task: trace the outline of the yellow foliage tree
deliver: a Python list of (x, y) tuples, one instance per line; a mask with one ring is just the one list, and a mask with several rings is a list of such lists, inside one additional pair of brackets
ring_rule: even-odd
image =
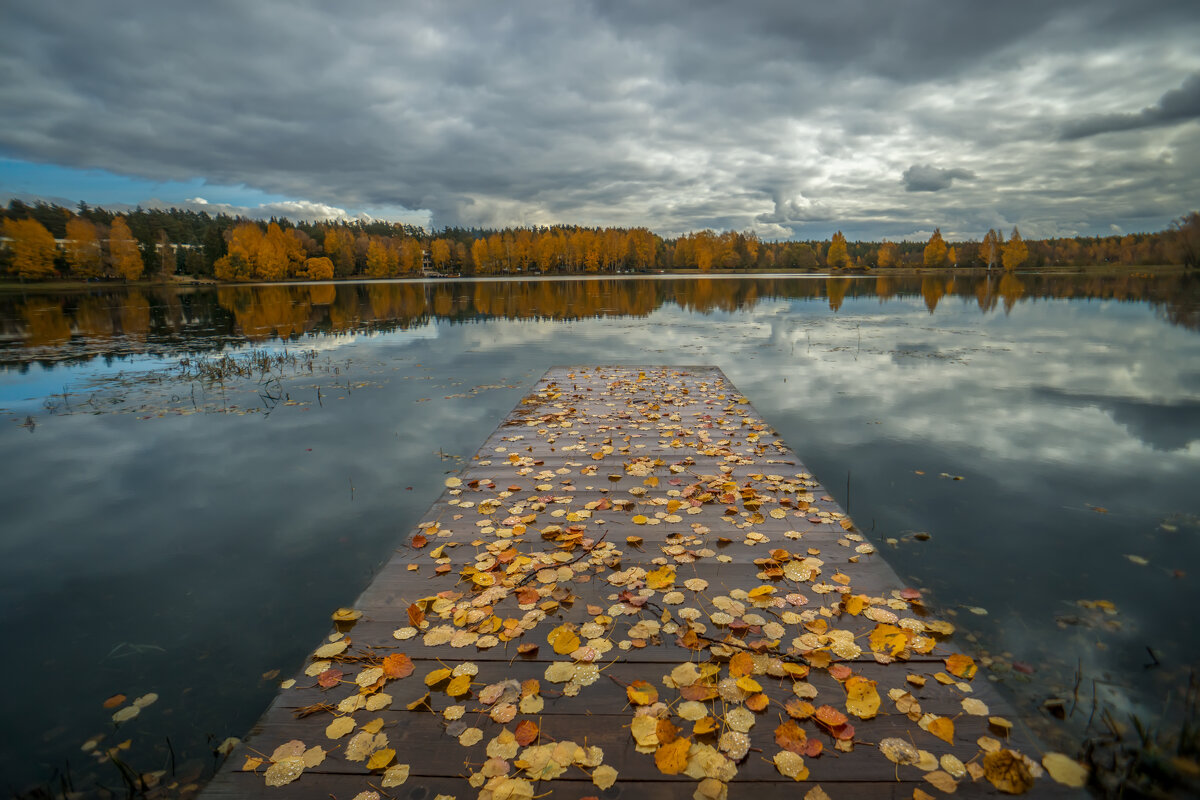
[(326, 257), (316, 257), (307, 259), (304, 263), (304, 268), (307, 278), (311, 280), (327, 280), (332, 279), (334, 272), (334, 266), (332, 261)]
[(104, 268), (102, 249), (96, 227), (91, 221), (81, 217), (74, 217), (67, 222), (65, 247), (67, 260), (76, 275), (87, 278), (102, 277)]
[(884, 240), (880, 246), (877, 257), (877, 265), (880, 267), (892, 267), (896, 265), (897, 259), (897, 254), (895, 245), (891, 242)]
[(388, 277), (394, 275), (398, 266), (398, 255), (390, 245), (390, 241), (382, 237), (374, 236), (369, 241), (366, 258), (368, 275), (375, 278)]
[(1008, 242), (1004, 245), (1002, 256), (1004, 270), (1013, 270), (1025, 262), (1028, 257), (1028, 247), (1022, 239), (1016, 226), (1014, 226)]
[(477, 273), (485, 273), (491, 271), (491, 265), (488, 253), (487, 241), (481, 237), (473, 241), (471, 247), (471, 256)]
[(982, 242), (979, 249), (979, 255), (989, 270), (999, 262), (1001, 245), (999, 233), (993, 229), (989, 229)]
[(114, 272), (126, 280), (136, 280), (141, 277), (144, 270), (144, 264), (137, 244), (123, 216), (118, 216), (113, 221), (110, 229), (109, 240), (109, 250)]
[(849, 262), (849, 256), (845, 237), (839, 229), (833, 236), (826, 257), (826, 265), (832, 268), (841, 268), (847, 266)]
[(218, 280), (229, 281), (247, 281), (258, 275), (258, 265), (259, 253), (262, 248), (263, 232), (256, 223), (243, 223), (234, 227), (230, 233), (227, 254), (214, 262), (214, 273)]
[[(432, 267), (437, 271), (442, 272), (449, 265), (451, 248), (448, 240), (439, 238), (433, 241), (430, 246)], [(529, 246), (519, 248), (518, 262), (524, 266), (528, 261), (528, 255), (531, 247)]]
[(944, 266), (947, 260), (948, 252), (947, 246), (940, 232), (940, 228), (936, 228), (924, 250), (924, 265), (927, 267), (939, 267)]
[(23, 279), (44, 279), (54, 275), (54, 259), (56, 252), (56, 244), (53, 236), (47, 229), (34, 219), (17, 220), (8, 219), (4, 220), (4, 233), (10, 239), (9, 246), (12, 252), (12, 269)]

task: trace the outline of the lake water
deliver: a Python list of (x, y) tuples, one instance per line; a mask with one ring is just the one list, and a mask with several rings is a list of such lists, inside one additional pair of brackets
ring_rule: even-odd
[[(0, 294), (0, 624), (8, 658), (0, 759), (1, 789), (19, 791), (39, 782), (124, 788), (117, 768), (80, 749), (95, 735), (138, 772), (174, 767), (181, 786), (210, 776), (217, 743), (245, 732), (327, 629), (331, 611), (353, 602), (376, 568), (440, 492), (445, 474), (458, 469), (548, 366), (559, 364), (716, 364), (743, 391), (850, 513), (902, 576), (955, 619), (977, 656), (986, 657), (1039, 733), (1068, 752), (1085, 734), (1093, 696), (1117, 718), (1155, 720), (1174, 707), (1200, 654), (1200, 493), (1200, 279), (1173, 274), (1114, 277), (1012, 275), (1003, 277), (503, 280)], [(137, 717), (115, 729), (107, 697), (158, 695)], [(1073, 698), (1079, 671), (1078, 709), (1062, 723), (1041, 709), (1047, 697)]]

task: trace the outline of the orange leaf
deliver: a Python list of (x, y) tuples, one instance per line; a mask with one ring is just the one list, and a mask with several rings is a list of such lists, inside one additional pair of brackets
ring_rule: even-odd
[(414, 603), (409, 606), (407, 611), (410, 624), (412, 627), (419, 628), (424, 618), (424, 612)]
[(815, 714), (815, 708), (811, 703), (794, 697), (786, 702), (785, 709), (790, 716), (796, 719), (806, 719), (810, 718)]
[(660, 746), (655, 753), (655, 764), (663, 774), (673, 775), (682, 773), (687, 766), (687, 755), (692, 742), (686, 738), (679, 738), (668, 744)]
[(749, 653), (743, 652), (739, 652), (731, 658), (729, 663), (730, 675), (735, 678), (746, 676), (752, 674), (754, 665), (754, 659)]
[(806, 744), (804, 755), (810, 758), (816, 758), (823, 752), (823, 743), (818, 739), (809, 739)]
[(823, 724), (831, 728), (843, 725), (848, 722), (848, 717), (833, 707), (828, 705), (823, 705), (815, 711), (815, 718)]
[(517, 646), (518, 653), (522, 655), (532, 655), (536, 654), (539, 648), (539, 645), (532, 643), (523, 643)]
[(538, 739), (539, 732), (539, 728), (537, 724), (530, 720), (522, 720), (516, 727), (514, 734), (516, 740), (519, 745), (523, 747), (527, 746)]
[(656, 735), (660, 744), (668, 744), (676, 740), (681, 729), (676, 726), (668, 719), (659, 719), (656, 724)]
[(807, 740), (807, 733), (794, 720), (787, 720), (775, 729), (775, 740), (777, 745), (782, 748), (803, 755), (805, 751)]
[(974, 677), (977, 671), (977, 665), (971, 657), (961, 654), (953, 654), (945, 659), (946, 666), (948, 671), (955, 676), (969, 680)]
[(713, 717), (709, 716), (696, 721), (693, 730), (694, 735), (701, 735), (715, 731), (717, 726), (717, 720)]
[(745, 700), (745, 705), (753, 711), (758, 712), (764, 711), (770, 704), (770, 698), (765, 694), (760, 693), (752, 695)]
[(413, 673), (415, 666), (411, 660), (407, 655), (400, 653), (396, 653), (385, 657), (382, 664), (385, 676), (391, 679), (398, 679), (406, 677)]
[(123, 694), (116, 694), (106, 699), (103, 703), (103, 708), (107, 709), (111, 709), (121, 705), (127, 698), (127, 696)]

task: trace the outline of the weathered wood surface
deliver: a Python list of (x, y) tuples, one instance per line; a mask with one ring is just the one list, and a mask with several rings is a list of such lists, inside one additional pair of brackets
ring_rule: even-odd
[[(957, 652), (953, 637), (933, 635), (934, 619), (876, 552), (790, 450), (716, 368), (708, 367), (552, 368), (504, 422), (391, 557), (354, 607), (363, 615), (345, 634), (350, 645), (329, 664), (345, 675), (328, 689), (304, 671), (277, 699), (205, 791), (205, 797), (328, 797), (349, 800), (364, 791), (395, 798), (541, 797), (678, 798), (706, 792), (733, 797), (800, 797), (818, 785), (830, 798), (912, 798), (915, 790), (943, 795), (928, 779), (930, 757), (957, 772), (955, 757), (977, 773), (987, 750), (1001, 747), (1027, 755), (1035, 778), (1030, 795), (1079, 795), (1039, 773), (1040, 750), (1019, 724), (1006, 737), (987, 716), (1016, 718), (980, 670), (971, 682), (947, 675), (946, 657)], [(716, 782), (660, 771), (653, 752), (638, 752), (630, 727), (636, 712), (625, 688), (639, 679), (655, 685), (661, 705), (641, 708), (671, 720), (694, 745), (713, 745), (747, 694), (730, 687), (705, 705), (718, 724), (715, 733), (696, 734), (679, 714), (682, 697), (669, 675), (683, 663), (719, 665), (714, 681), (730, 678), (730, 657), (753, 652), (753, 676), (770, 704), (753, 715), (750, 752)], [(833, 733), (810, 717), (797, 723), (824, 748), (819, 756), (803, 758), (808, 777), (796, 783), (775, 769), (775, 727), (789, 718), (784, 704), (802, 695), (846, 713), (848, 673), (874, 682), (882, 704), (871, 719), (849, 715), (853, 747), (839, 752)], [(508, 776), (481, 778), (490, 742), (525, 719), (540, 726), (535, 745), (569, 741), (603, 750), (602, 763), (617, 770), (616, 784), (603, 790), (593, 783), (595, 756), (551, 779), (526, 783), (528, 750), (488, 765)], [(292, 740), (327, 750), (324, 760), (284, 787), (268, 786), (264, 774), (277, 747)], [(375, 719), (387, 741), (365, 734), (358, 743), (396, 751), (390, 765), (410, 765), (405, 783), (385, 788), (385, 770), (348, 757), (355, 735)], [(953, 719), (953, 743), (938, 738), (897, 709), (887, 690), (908, 691), (924, 713)], [(540, 683), (531, 706), (503, 709), (506, 698), (489, 706), (486, 688), (505, 681)], [(893, 662), (872, 650), (870, 633), (892, 622), (909, 631), (910, 646)], [(396, 652), (411, 658), (413, 674), (360, 688), (355, 679)], [(877, 745), (893, 736), (928, 754), (924, 766), (894, 764)], [(427, 674), (468, 663), (470, 692), (452, 698), (445, 681), (426, 687)], [(1000, 795), (986, 777), (959, 777), (954, 796)], [(558, 654), (547, 636), (565, 624), (581, 637), (579, 649)], [(382, 710), (336, 711), (335, 705), (384, 694), (392, 699)], [(338, 716), (354, 720), (353, 733), (330, 740), (325, 729)], [(585, 665), (578, 682), (553, 682), (547, 670), (570, 668)], [(989, 715), (965, 713), (963, 699), (982, 700)], [(785, 675), (783, 663), (810, 667), (807, 677)], [(411, 628), (410, 607), (424, 609), (423, 629)], [(689, 621), (704, 639), (681, 645)], [(746, 593), (765, 585), (775, 591), (753, 600)], [(808, 572), (782, 566), (808, 557)], [(265, 759), (254, 771), (243, 771), (248, 757)], [(429, 692), (428, 710), (407, 710)], [(861, 609), (843, 598), (864, 597)], [(711, 617), (723, 606), (730, 618)]]

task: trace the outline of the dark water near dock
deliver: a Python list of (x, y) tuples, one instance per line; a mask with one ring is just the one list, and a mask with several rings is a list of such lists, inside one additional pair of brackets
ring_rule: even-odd
[[(0, 788), (18, 790), (68, 773), (79, 790), (97, 782), (122, 789), (118, 770), (80, 749), (94, 735), (141, 773), (175, 767), (180, 788), (211, 775), (213, 746), (245, 732), (324, 632), (333, 609), (351, 602), (443, 484), (549, 365), (581, 363), (716, 364), (747, 395), (907, 579), (957, 620), (1039, 730), (1068, 753), (1083, 734), (1094, 696), (1115, 714), (1155, 719), (1177, 699), (1200, 655), (1200, 498), (1200, 280), (1176, 276), (929, 276), (905, 278), (606, 279), (301, 285), (0, 295), (0, 624), (11, 666), (0, 746)], [(117, 693), (159, 698), (117, 729), (103, 701)], [(1059, 723), (1040, 709), (1049, 696), (1075, 704), (1076, 671), (1082, 676), (1075, 717)]]

